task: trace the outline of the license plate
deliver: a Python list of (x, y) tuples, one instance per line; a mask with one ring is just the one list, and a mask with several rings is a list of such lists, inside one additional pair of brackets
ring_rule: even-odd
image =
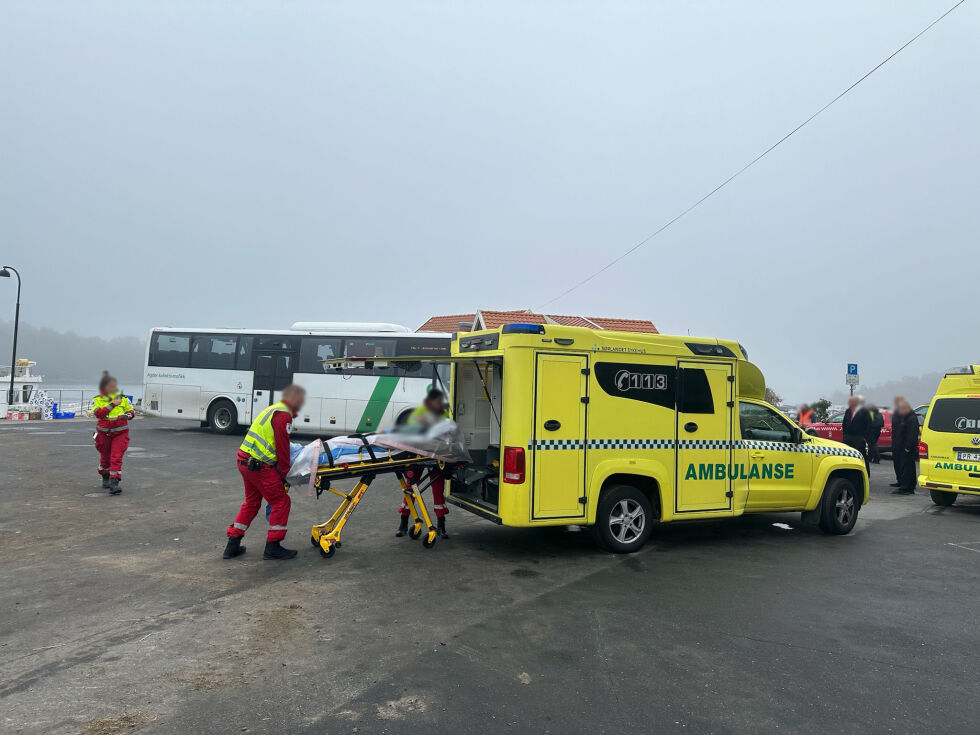
[(957, 457), (958, 460), (963, 461), (980, 462), (980, 452), (958, 452)]

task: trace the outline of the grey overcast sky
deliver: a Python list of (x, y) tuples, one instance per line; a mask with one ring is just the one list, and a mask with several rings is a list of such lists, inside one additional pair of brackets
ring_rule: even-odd
[[(101, 336), (142, 335), (153, 325), (281, 327), (298, 320), (385, 320), (415, 327), (431, 314), (538, 306), (653, 231), (841, 91), (950, 6), (954, 0), (773, 2), (138, 2), (6, 2), (0, 4), (0, 260), (18, 266), (25, 279), (23, 321)], [(802, 400), (842, 385), (845, 361), (860, 362), (863, 381), (874, 383), (980, 359), (977, 330), (980, 211), (980, 0), (971, 0), (745, 175), (621, 264), (548, 308), (553, 313), (651, 318), (663, 332), (737, 338), (783, 395)], [(13, 318), (13, 283), (0, 280), (0, 319)]]

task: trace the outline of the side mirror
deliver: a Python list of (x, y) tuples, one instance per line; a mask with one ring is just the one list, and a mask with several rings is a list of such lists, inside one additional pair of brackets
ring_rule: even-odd
[(803, 430), (795, 426), (791, 428), (791, 441), (794, 443), (802, 443), (804, 435)]

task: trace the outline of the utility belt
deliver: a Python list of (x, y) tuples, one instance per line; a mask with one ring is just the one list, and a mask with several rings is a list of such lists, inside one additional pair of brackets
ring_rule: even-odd
[(265, 469), (275, 469), (274, 465), (263, 462), (253, 457), (249, 457), (247, 460), (240, 458), (237, 459), (239, 465), (246, 467), (249, 471), (259, 471)]

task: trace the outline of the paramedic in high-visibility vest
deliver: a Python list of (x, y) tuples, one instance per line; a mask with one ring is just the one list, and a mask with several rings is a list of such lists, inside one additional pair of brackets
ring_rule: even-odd
[(305, 389), (296, 385), (289, 385), (282, 392), (281, 400), (257, 413), (237, 453), (237, 464), (244, 483), (245, 499), (234, 522), (227, 529), (228, 541), (223, 555), (225, 559), (235, 558), (246, 551), (241, 539), (259, 511), (264, 498), (270, 508), (269, 525), (263, 559), (270, 560), (293, 559), (298, 551), (283, 548), (280, 543), (286, 535), (291, 502), (285, 487), (285, 480), (290, 467), (290, 446), (289, 437), (292, 421), (305, 403)]
[[(427, 394), (422, 404), (417, 407), (408, 418), (408, 426), (426, 427), (450, 416), (443, 392), (433, 387)], [(444, 494), (444, 478), (438, 468), (429, 469), (428, 476), (432, 490), (433, 506), (437, 520), (437, 532), (442, 539), (449, 539), (446, 527), (446, 516), (448, 512)], [(399, 510), (401, 517), (396, 536), (401, 537), (407, 533), (410, 511), (404, 499)], [(414, 484), (420, 483), (422, 472), (420, 468), (414, 467), (406, 472), (407, 478)]]
[(102, 479), (102, 487), (108, 490), (111, 495), (121, 494), (120, 482), (123, 457), (129, 445), (129, 421), (135, 417), (135, 411), (129, 399), (119, 391), (117, 380), (105, 372), (99, 382), (99, 394), (92, 401), (92, 411), (97, 420), (94, 442), (100, 458), (98, 471)]

